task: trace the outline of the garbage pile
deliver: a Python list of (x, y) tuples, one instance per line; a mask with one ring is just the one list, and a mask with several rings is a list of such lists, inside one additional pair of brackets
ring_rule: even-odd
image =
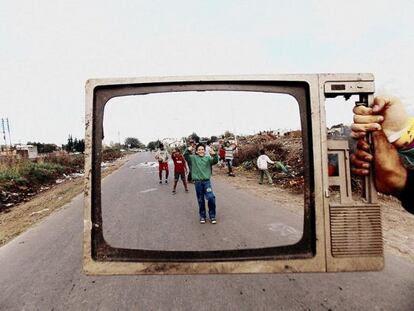
[(269, 165), (269, 172), (271, 173), (274, 183), (288, 189), (299, 192), (303, 191), (304, 181), (304, 172), (303, 149), (302, 140), (301, 136), (296, 133), (287, 133), (283, 136), (275, 134), (272, 132), (265, 132), (254, 135), (246, 136), (238, 138), (238, 149), (234, 159), (234, 165), (248, 171), (257, 170), (256, 162), (261, 149), (265, 149), (265, 153), (273, 161), (278, 161), (273, 165)]

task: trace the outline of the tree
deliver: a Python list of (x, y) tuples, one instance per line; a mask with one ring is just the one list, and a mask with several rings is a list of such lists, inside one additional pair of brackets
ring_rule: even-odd
[(124, 145), (130, 148), (143, 148), (146, 146), (140, 142), (139, 139), (138, 139), (134, 137), (126, 137)]
[(213, 142), (217, 142), (218, 141), (218, 137), (216, 136), (211, 136), (210, 140), (213, 144)]
[(73, 140), (72, 135), (69, 135), (67, 142), (67, 143), (64, 148), (67, 152), (72, 152), (73, 150)]
[(226, 130), (223, 136), (224, 136), (225, 139), (234, 137), (234, 134), (227, 130)]
[(85, 148), (85, 144), (84, 139), (79, 139), (78, 141), (75, 137), (74, 147), (73, 148), (75, 152), (79, 152), (84, 153)]
[(152, 151), (157, 149), (161, 143), (158, 139), (157, 141), (152, 141), (148, 143), (147, 148), (151, 150)]
[(66, 150), (68, 152), (79, 152), (83, 153), (85, 149), (85, 144), (84, 139), (80, 139), (78, 140), (75, 136), (75, 139), (73, 139), (72, 135), (69, 135), (68, 140), (66, 145), (62, 145), (62, 149)]

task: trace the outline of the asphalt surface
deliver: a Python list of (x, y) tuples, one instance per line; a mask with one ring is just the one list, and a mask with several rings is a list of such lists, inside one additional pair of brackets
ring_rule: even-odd
[(238, 189), (217, 180), (212, 180), (212, 187), (216, 196), (217, 214), (217, 225), (208, 224), (200, 226), (199, 222), (198, 207), (193, 183), (188, 185), (189, 193), (184, 192), (184, 187), (180, 179), (177, 188), (176, 194), (172, 195), (173, 173), (173, 162), (169, 164), (170, 170), (169, 183), (165, 184), (164, 173), (162, 184), (158, 183), (158, 167), (150, 153), (134, 156), (129, 162), (103, 182), (102, 191), (103, 230), (105, 238), (110, 245), (118, 247), (163, 250), (185, 250), (189, 251), (231, 249), (266, 247), (292, 244), (298, 241), (302, 235), (303, 218), (283, 208), (283, 202), (275, 208), (274, 204), (258, 198), (242, 189)]
[[(82, 196), (78, 196), (68, 205), (7, 244), (0, 248), (0, 310), (352, 310), (414, 310), (414, 264), (394, 255), (386, 254), (386, 268), (382, 272), (271, 274), (158, 276), (87, 276), (82, 273), (83, 203)], [(272, 242), (280, 245), (293, 243), (300, 237), (301, 217), (284, 210), (281, 206), (273, 207), (273, 214), (267, 202), (257, 202), (257, 198), (240, 189), (231, 188), (228, 184), (212, 183), (218, 201), (218, 224), (199, 225), (194, 192), (190, 185), (190, 193), (184, 193), (181, 183), (175, 196), (171, 195), (171, 185), (158, 185), (156, 168), (141, 163), (152, 159), (149, 154), (138, 154), (116, 172), (105, 179), (103, 185), (103, 201), (104, 235), (111, 245), (121, 247), (135, 247), (157, 249), (196, 250), (262, 247)]]

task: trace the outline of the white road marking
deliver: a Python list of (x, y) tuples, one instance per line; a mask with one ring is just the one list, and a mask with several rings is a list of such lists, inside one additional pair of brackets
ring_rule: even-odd
[(159, 189), (157, 188), (152, 188), (148, 189), (140, 191), (141, 193), (145, 193), (155, 191)]

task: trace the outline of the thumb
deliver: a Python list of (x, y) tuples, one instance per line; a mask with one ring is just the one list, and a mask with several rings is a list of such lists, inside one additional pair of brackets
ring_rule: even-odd
[(373, 108), (372, 106), (372, 108), (374, 113), (378, 114), (379, 113), (383, 114), (388, 107), (400, 102), (398, 98), (390, 96), (378, 96), (374, 98)]

